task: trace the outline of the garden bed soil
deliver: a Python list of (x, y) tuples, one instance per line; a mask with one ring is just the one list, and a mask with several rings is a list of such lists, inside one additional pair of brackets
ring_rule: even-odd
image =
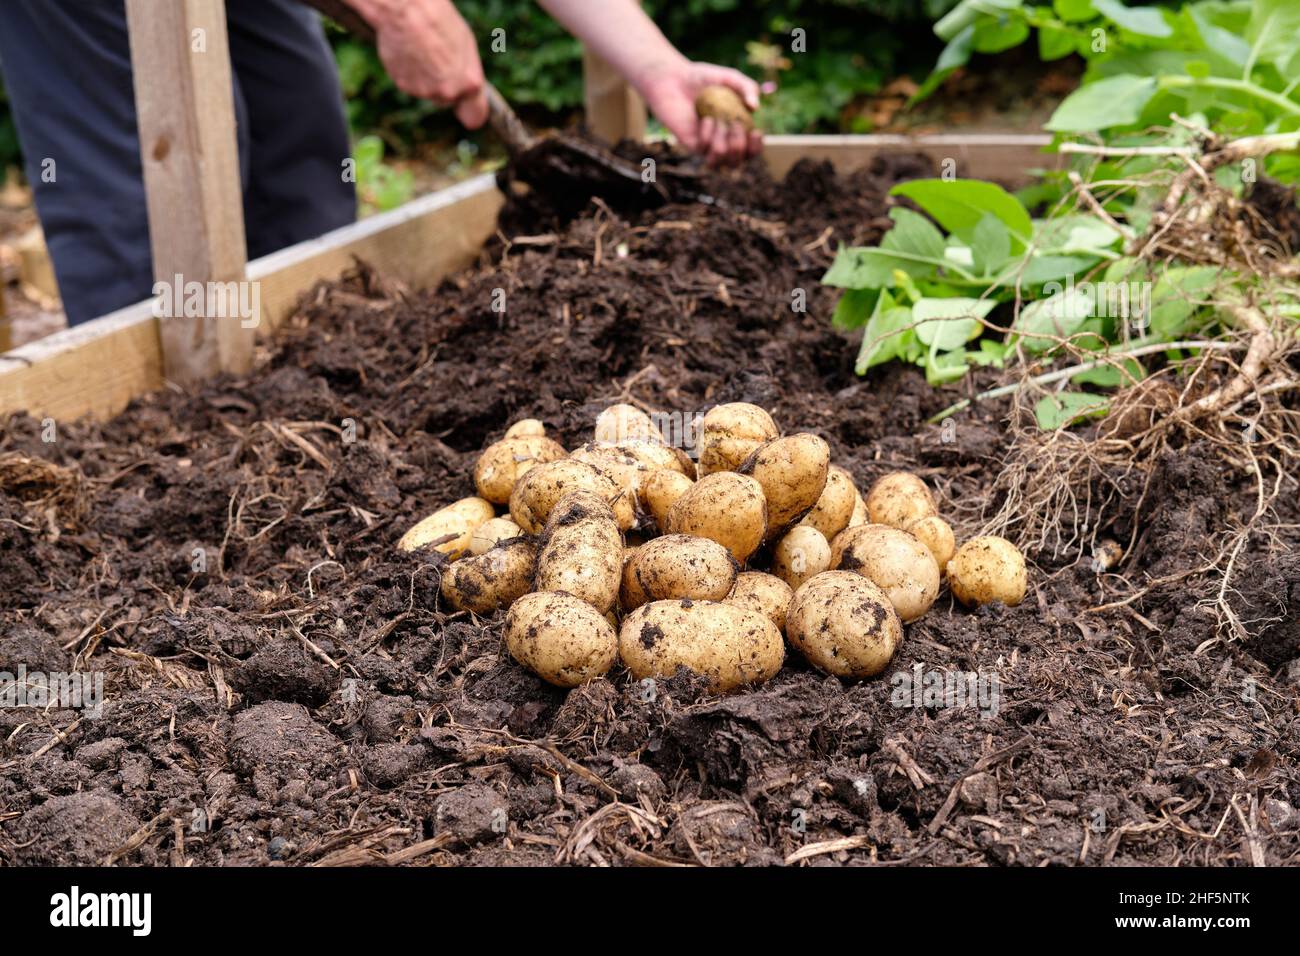
[[(1005, 406), (980, 406), (943, 427), (925, 423), (971, 385), (933, 390), (915, 369), (892, 367), (854, 376), (855, 345), (829, 326), (835, 294), (818, 283), (838, 243), (874, 241), (888, 225), (886, 190), (896, 179), (929, 173), (924, 160), (903, 158), (845, 177), (806, 162), (777, 184), (755, 169), (708, 181), (722, 205), (677, 204), (642, 215), (594, 205), (567, 222), (534, 196), (513, 199), (480, 265), (429, 293), (407, 294), (364, 266), (311, 294), (247, 379), (221, 378), (193, 394), (163, 389), (105, 424), (8, 419), (0, 447), (0, 671), (102, 671), (106, 701), (99, 717), (57, 708), (0, 710), (0, 858), (6, 864), (661, 864), (1244, 864), (1295, 862), (1300, 848), (1297, 682), (1300, 665), (1300, 509), (1290, 495), (1273, 555), (1253, 546), (1241, 558), (1231, 599), (1251, 638), (1216, 642), (1205, 542), (1255, 508), (1252, 482), (1193, 442), (1160, 458), (1140, 514), (1142, 476), (1131, 476), (1100, 530), (1140, 542), (1110, 574), (1097, 574), (1088, 555), (1031, 553), (1031, 591), (1022, 606), (963, 610), (944, 592), (880, 679), (850, 685), (809, 669), (794, 652), (770, 684), (720, 699), (683, 674), (648, 690), (619, 670), (569, 693), (543, 684), (504, 653), (500, 620), (455, 615), (438, 600), (440, 555), (396, 553), (394, 543), (415, 520), (471, 491), (475, 455), (519, 417), (540, 417), (569, 448), (589, 439), (595, 414), (616, 400), (687, 415), (738, 399), (768, 407), (784, 429), (818, 432), (861, 486), (900, 466), (924, 476), (963, 535), (972, 533), (1011, 440)], [(895, 676), (919, 669), (997, 675), (997, 711), (897, 701)], [(1130, 604), (1091, 614), (1149, 578), (1189, 573)]]

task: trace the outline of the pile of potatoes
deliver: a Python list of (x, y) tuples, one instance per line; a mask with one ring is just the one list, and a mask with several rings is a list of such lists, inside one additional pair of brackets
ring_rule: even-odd
[(1022, 554), (1006, 539), (985, 536), (958, 547), (926, 484), (905, 471), (886, 474), (862, 497), (848, 472), (830, 462), (829, 445), (813, 433), (782, 436), (769, 413), (753, 404), (733, 403), (715, 406), (701, 421), (698, 463), (664, 441), (647, 414), (629, 405), (613, 405), (598, 416), (593, 441), (571, 452), (546, 435), (541, 421), (521, 420), (481, 454), (473, 473), (478, 496), (460, 500), (417, 523), (398, 543), (403, 551), (431, 547), (449, 557), (440, 592), (454, 608), (483, 616), (506, 607), (505, 643), (514, 659), (552, 684), (570, 688), (603, 674), (619, 659), (635, 678), (669, 677), (682, 667), (706, 677), (713, 691), (724, 692), (770, 679), (783, 665), (786, 641), (822, 671), (851, 680), (881, 674), (903, 639), (903, 624), (924, 615), (936, 600), (945, 572), (953, 595), (969, 607), (996, 601), (1015, 606), (1025, 597), (1026, 569)]

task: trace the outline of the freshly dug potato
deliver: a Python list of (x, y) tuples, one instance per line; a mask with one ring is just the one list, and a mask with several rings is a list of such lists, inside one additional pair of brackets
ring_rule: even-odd
[(474, 482), (480, 496), (496, 504), (504, 504), (508, 502), (517, 481), (536, 465), (565, 458), (567, 452), (560, 444), (544, 436), (529, 436), (504, 439), (491, 445), (482, 453), (474, 468)]
[(423, 519), (405, 533), (398, 543), (399, 550), (410, 552), (429, 545), (453, 559), (457, 558), (468, 549), (473, 532), (481, 525), (492, 518), (495, 512), (491, 502), (479, 497), (469, 497), (458, 501), (437, 511)]
[(877, 675), (885, 669), (902, 640), (902, 625), (887, 595), (869, 579), (850, 571), (833, 570), (814, 576), (797, 589), (787, 612), (787, 634), (791, 643), (817, 668), (843, 678), (860, 679)]
[(902, 529), (922, 518), (937, 514), (937, 509), (931, 492), (921, 479), (911, 473), (898, 471), (884, 475), (873, 484), (866, 498), (867, 513), (870, 522)]
[(519, 597), (510, 608), (506, 621), (505, 640), (508, 651), (517, 662), (549, 683), (562, 687), (575, 687), (607, 672), (618, 656), (618, 639), (614, 628), (604, 616), (582, 600), (563, 592), (536, 592)]
[(801, 519), (800, 524), (811, 526), (821, 532), (829, 542), (850, 524), (859, 495), (852, 478), (846, 470), (836, 465), (829, 465), (826, 482), (821, 495), (812, 509)]
[(1008, 606), (1018, 605), (1024, 598), (1027, 586), (1027, 573), (1024, 557), (1016, 546), (1004, 538), (996, 536), (981, 536), (968, 541), (959, 548), (947, 567), (950, 588), (954, 596), (967, 607), (974, 607), (998, 601)]
[(784, 645), (781, 634), (772, 622), (760, 613), (726, 603), (683, 601), (656, 601), (641, 606), (625, 618), (619, 632), (619, 652), (623, 661), (635, 678), (671, 677), (680, 666), (706, 677), (713, 692), (724, 693), (742, 686), (763, 683), (778, 672), (784, 660)]
[(594, 437), (597, 442), (612, 443), (620, 443), (626, 441), (644, 441), (663, 443), (663, 437), (647, 413), (629, 404), (617, 404), (604, 409), (596, 419)]
[(634, 502), (616, 482), (604, 473), (586, 462), (566, 458), (536, 466), (530, 469), (516, 485), (509, 502), (511, 518), (528, 534), (540, 533), (555, 505), (566, 493), (577, 490), (591, 491), (607, 502), (613, 510), (620, 530), (629, 530), (635, 523)]
[(767, 526), (767, 507), (760, 484), (753, 478), (729, 472), (719, 472), (704, 477), (678, 498), (668, 511), (662, 530), (669, 534), (686, 534), (710, 539), (724, 546), (738, 562), (744, 563), (762, 542)]
[(545, 436), (545, 424), (537, 419), (530, 419), (521, 420), (511, 425), (505, 433), (504, 439)]
[(739, 124), (749, 131), (754, 128), (753, 117), (740, 95), (729, 87), (715, 85), (706, 87), (697, 95), (695, 102), (696, 113), (701, 118), (713, 118), (723, 124)]
[(832, 549), (823, 535), (817, 529), (804, 525), (797, 525), (781, 538), (773, 549), (772, 572), (795, 590), (808, 579), (829, 569), (832, 563)]
[(509, 605), (532, 590), (535, 566), (536, 548), (528, 539), (517, 537), (478, 556), (465, 558), (451, 565), (442, 576), (441, 594), (458, 610), (484, 615)]
[(869, 523), (869, 518), (865, 501), (860, 491), (857, 491), (852, 516), (847, 527), (854, 527), (864, 524)]
[(630, 611), (650, 601), (680, 599), (721, 601), (731, 592), (737, 573), (737, 565), (725, 547), (709, 539), (685, 535), (667, 535), (653, 540), (638, 548), (629, 560), (624, 563), (620, 599), (623, 611)]
[(694, 482), (690, 478), (678, 472), (665, 469), (657, 469), (648, 473), (641, 483), (639, 501), (642, 509), (652, 515), (657, 526), (661, 528), (665, 527), (667, 515), (673, 504), (694, 486)]
[(818, 502), (827, 482), (830, 452), (827, 443), (818, 436), (805, 433), (772, 440), (759, 447), (736, 471), (756, 479), (762, 487), (768, 506), (769, 535), (778, 534), (805, 514)]
[(693, 479), (696, 475), (695, 464), (683, 450), (653, 441), (627, 440), (615, 446), (621, 451), (633, 457), (647, 470), (665, 469), (675, 471)]
[(737, 575), (733, 591), (723, 602), (764, 614), (781, 632), (785, 631), (787, 610), (794, 593), (793, 589), (781, 579), (771, 574), (747, 570)]
[(930, 551), (939, 567), (942, 575), (956, 550), (955, 535), (950, 525), (936, 514), (914, 522), (907, 527), (907, 532), (918, 538)]
[(569, 457), (574, 460), (586, 462), (613, 479), (620, 488), (635, 501), (639, 493), (640, 484), (647, 469), (638, 459), (617, 446), (598, 443), (590, 443), (572, 451)]
[(716, 406), (706, 413), (700, 424), (698, 472), (700, 477), (720, 471), (735, 471), (759, 445), (778, 437), (779, 432), (770, 415), (760, 407), (747, 403), (730, 403)]
[(932, 606), (938, 594), (941, 578), (939, 566), (928, 548), (916, 536), (885, 525), (869, 524), (848, 530), (837, 540), (838, 548), (833, 565), (835, 569), (854, 571), (868, 578), (885, 591), (902, 621), (909, 622), (920, 617)]
[(536, 566), (535, 589), (539, 591), (563, 591), (587, 602), (603, 614), (611, 610), (618, 598), (623, 566), (623, 542), (612, 509), (599, 495), (584, 490), (567, 493), (554, 507), (541, 535)]
[(507, 517), (498, 517), (486, 521), (476, 529), (471, 537), (469, 548), (470, 554), (477, 556), (485, 553), (503, 542), (524, 535), (522, 529), (511, 519)]

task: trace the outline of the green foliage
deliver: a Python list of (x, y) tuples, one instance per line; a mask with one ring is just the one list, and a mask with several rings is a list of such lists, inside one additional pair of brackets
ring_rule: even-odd
[(399, 170), (385, 163), (385, 145), (382, 139), (373, 135), (360, 138), (354, 145), (358, 199), (365, 212), (384, 212), (395, 208), (409, 201), (414, 195), (414, 175), (409, 171)]

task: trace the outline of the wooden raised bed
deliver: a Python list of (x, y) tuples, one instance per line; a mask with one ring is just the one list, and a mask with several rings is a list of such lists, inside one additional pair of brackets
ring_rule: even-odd
[[(128, 0), (155, 270), (161, 280), (182, 274), (187, 281), (250, 281), (260, 283), (261, 323), (257, 330), (244, 330), (237, 320), (157, 319), (152, 299), (0, 355), (0, 414), (23, 410), (37, 416), (68, 420), (86, 416), (110, 418), (136, 397), (171, 383), (185, 385), (221, 371), (247, 370), (254, 334), (270, 334), (293, 312), (300, 296), (321, 280), (336, 277), (358, 258), (415, 288), (426, 287), (471, 264), (494, 229), (502, 197), (489, 174), (418, 199), (402, 207), (251, 262), (245, 262), (238, 165), (234, 160), (234, 121), (224, 23), (224, 0), (175, 0), (162, 16), (152, 0)], [(845, 171), (862, 165), (880, 153), (920, 151), (940, 162), (953, 159), (960, 175), (1006, 180), (1055, 161), (1041, 152), (1047, 135), (775, 136), (768, 138), (764, 157), (775, 175), (782, 175), (802, 157), (827, 159)], [(644, 134), (645, 110), (603, 64), (587, 58), (587, 113), (592, 129), (609, 139)], [(186, 54), (194, 30), (206, 30), (207, 54)]]

